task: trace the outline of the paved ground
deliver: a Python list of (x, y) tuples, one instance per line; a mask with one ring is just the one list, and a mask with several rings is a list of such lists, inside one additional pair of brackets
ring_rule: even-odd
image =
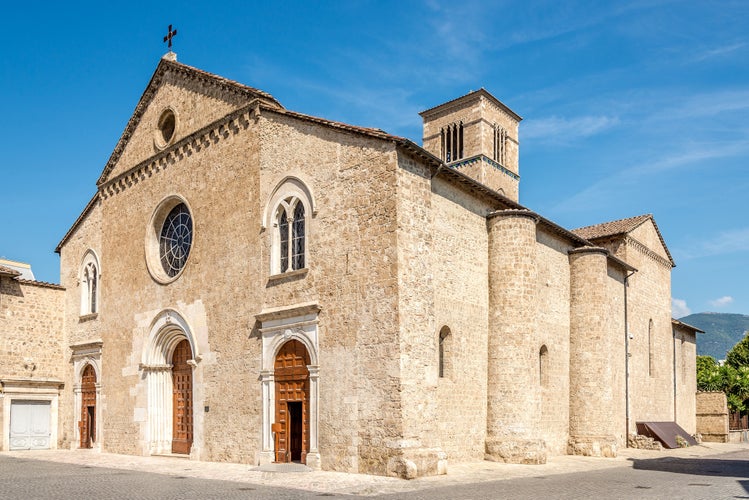
[(450, 465), (448, 475), (424, 478), (411, 481), (367, 475), (317, 471), (284, 472), (274, 468), (260, 468), (250, 465), (201, 462), (171, 457), (138, 457), (96, 452), (92, 450), (0, 452), (0, 498), (64, 498), (89, 497), (105, 499), (124, 498), (160, 499), (175, 498), (296, 498), (377, 496), (385, 498), (432, 499), (485, 498), (749, 498), (749, 445), (709, 444), (689, 448), (657, 452), (626, 449), (615, 459), (561, 456), (552, 458), (546, 465), (533, 466), (478, 462)]

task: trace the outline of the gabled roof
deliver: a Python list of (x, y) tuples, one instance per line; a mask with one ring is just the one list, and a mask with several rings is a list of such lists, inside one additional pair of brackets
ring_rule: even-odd
[(132, 134), (137, 127), (143, 114), (154, 97), (166, 73), (171, 72), (181, 73), (186, 79), (194, 79), (219, 87), (228, 92), (246, 97), (250, 101), (254, 99), (259, 99), (271, 106), (280, 108), (284, 108), (271, 94), (239, 83), (169, 59), (162, 58), (144, 91), (116, 146), (104, 168), (102, 173), (97, 182), (97, 186), (101, 186), (106, 180), (122, 154)]
[(676, 319), (672, 318), (672, 325), (680, 327), (685, 329), (690, 330), (696, 333), (705, 333), (704, 331), (686, 323), (680, 321)]
[(591, 241), (626, 235), (647, 221), (651, 221), (655, 229), (659, 239), (665, 251), (672, 266), (676, 266), (663, 237), (654, 219), (652, 214), (644, 214), (638, 216), (606, 222), (599, 224), (584, 227), (572, 230), (572, 232), (583, 238)]

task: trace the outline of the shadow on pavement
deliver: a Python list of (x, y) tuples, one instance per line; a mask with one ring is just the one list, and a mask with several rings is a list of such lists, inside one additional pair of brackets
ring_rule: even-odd
[[(749, 460), (727, 459), (692, 458), (663, 457), (655, 459), (629, 459), (633, 464), (633, 469), (637, 470), (658, 471), (691, 475), (730, 477), (741, 479), (749, 478)], [(749, 492), (749, 480), (737, 481), (748, 494)]]

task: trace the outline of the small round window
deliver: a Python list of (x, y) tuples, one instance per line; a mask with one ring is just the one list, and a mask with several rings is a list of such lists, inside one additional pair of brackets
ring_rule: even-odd
[(167, 146), (174, 137), (176, 126), (176, 118), (174, 113), (171, 109), (167, 109), (162, 112), (158, 122), (157, 143), (162, 147)]
[(189, 211), (184, 203), (178, 203), (169, 213), (165, 219), (161, 231), (159, 242), (159, 249), (161, 265), (165, 273), (170, 277), (176, 276), (184, 267), (188, 258), (192, 242), (192, 219)]

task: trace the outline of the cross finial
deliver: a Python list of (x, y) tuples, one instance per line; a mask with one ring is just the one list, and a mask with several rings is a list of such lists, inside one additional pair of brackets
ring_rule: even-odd
[(163, 42), (168, 42), (168, 47), (170, 52), (171, 52), (172, 44), (172, 39), (177, 35), (177, 31), (176, 29), (172, 30), (172, 26), (171, 23), (168, 27), (168, 34), (163, 38)]

